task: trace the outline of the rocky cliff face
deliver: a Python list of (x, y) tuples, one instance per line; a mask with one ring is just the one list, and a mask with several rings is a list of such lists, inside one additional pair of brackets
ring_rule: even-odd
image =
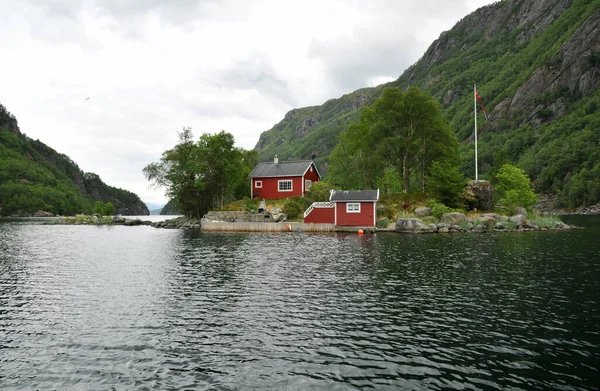
[(22, 136), (16, 119), (1, 103), (0, 105), (0, 127), (5, 129), (17, 135), (18, 136)]
[[(337, 143), (337, 135), (358, 119), (360, 110), (374, 101), (386, 86), (398, 86), (404, 89), (413, 86), (426, 90), (442, 103), (442, 112), (463, 144), (463, 150), (468, 148), (473, 136), (473, 85), (477, 87), (489, 114), (489, 120), (480, 122), (481, 151), (485, 152), (486, 135), (507, 135), (502, 140), (517, 139), (511, 133), (522, 133), (523, 128), (533, 129), (526, 141), (514, 141), (508, 150), (510, 162), (517, 163), (535, 146), (538, 151), (544, 147), (539, 144), (559, 135), (561, 131), (548, 129), (579, 110), (596, 115), (595, 104), (596, 94), (600, 85), (600, 0), (503, 0), (479, 9), (464, 18), (433, 42), (420, 60), (408, 69), (394, 82), (374, 88), (360, 90), (329, 101), (322, 105), (290, 111), (280, 123), (262, 135), (256, 146), (261, 158), (266, 160), (277, 154), (282, 158), (307, 158), (314, 151), (323, 163)], [(552, 169), (560, 176), (541, 190), (562, 191), (572, 177), (583, 165), (566, 163)], [(494, 165), (492, 151), (482, 157), (482, 164)], [(534, 181), (540, 173), (539, 168), (530, 168), (529, 173)], [(463, 171), (473, 171), (467, 166)], [(539, 139), (545, 133), (546, 140)]]

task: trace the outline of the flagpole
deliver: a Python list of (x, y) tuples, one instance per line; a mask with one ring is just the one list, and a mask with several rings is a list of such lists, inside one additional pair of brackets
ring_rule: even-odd
[(477, 94), (476, 85), (474, 85), (474, 111), (475, 127), (474, 131), (475, 151), (475, 180), (478, 180), (478, 170), (477, 153), (478, 155), (477, 142), (478, 137), (477, 130)]

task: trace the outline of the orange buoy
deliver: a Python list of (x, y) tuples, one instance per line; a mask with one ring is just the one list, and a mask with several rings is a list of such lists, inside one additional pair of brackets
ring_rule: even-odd
[(358, 235), (363, 235), (364, 233), (365, 232), (361, 229), (358, 230)]

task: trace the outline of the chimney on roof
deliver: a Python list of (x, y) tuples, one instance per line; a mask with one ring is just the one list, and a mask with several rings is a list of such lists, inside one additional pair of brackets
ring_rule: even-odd
[(313, 162), (314, 163), (316, 163), (317, 155), (313, 153), (311, 159)]
[(274, 157), (274, 164), (277, 165), (278, 165), (279, 161), (278, 157), (276, 154)]

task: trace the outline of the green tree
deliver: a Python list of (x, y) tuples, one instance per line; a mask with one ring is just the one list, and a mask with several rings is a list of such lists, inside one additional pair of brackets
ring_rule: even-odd
[(190, 128), (185, 128), (179, 134), (179, 143), (172, 149), (164, 152), (159, 162), (152, 163), (146, 166), (143, 171), (147, 179), (153, 182), (153, 186), (165, 188), (169, 198), (177, 201), (181, 207), (182, 212), (187, 216), (199, 218), (205, 214), (208, 210), (222, 207), (224, 203), (235, 199), (236, 189), (240, 188), (242, 180), (247, 183), (246, 177), (247, 167), (251, 164), (251, 160), (255, 155), (234, 147), (234, 137), (229, 133), (223, 131), (216, 134), (203, 134), (195, 144), (192, 140), (193, 136)]
[(447, 162), (433, 162), (429, 170), (428, 185), (428, 190), (433, 194), (438, 197), (441, 202), (446, 205), (453, 208), (460, 208), (464, 206), (463, 202), (466, 180), (464, 176), (460, 171), (458, 165), (452, 165)]
[(179, 143), (172, 149), (163, 152), (160, 162), (151, 163), (144, 168), (143, 172), (147, 179), (153, 182), (152, 186), (166, 189), (167, 196), (171, 199), (176, 199), (181, 206), (183, 213), (190, 217), (195, 216), (200, 218), (200, 207), (199, 202), (201, 193), (204, 189), (203, 184), (199, 179), (198, 150), (193, 140), (191, 128), (187, 127), (178, 133), (179, 139)]
[(305, 197), (308, 203), (317, 202), (324, 202), (329, 201), (330, 196), (331, 192), (334, 188), (332, 184), (326, 181), (320, 181), (312, 184), (310, 188)]
[(407, 192), (412, 178), (419, 178), (421, 190), (425, 191), (425, 180), (427, 171), (432, 162), (438, 160), (447, 160), (458, 161), (458, 141), (451, 131), (447, 121), (442, 118), (439, 104), (428, 94), (417, 88), (409, 88), (405, 93), (399, 88), (384, 88), (382, 95), (369, 107), (363, 109), (358, 122), (350, 125), (347, 131), (341, 134), (339, 143), (331, 154), (330, 176), (332, 182), (346, 188), (372, 188), (379, 184), (391, 183), (388, 176), (393, 171), (397, 172), (401, 183), (403, 192)]
[(510, 164), (504, 164), (496, 175), (497, 183), (496, 189), (502, 203), (513, 212), (515, 207), (520, 206), (527, 208), (533, 205), (538, 199), (532, 188), (530, 180), (526, 173), (522, 170)]

